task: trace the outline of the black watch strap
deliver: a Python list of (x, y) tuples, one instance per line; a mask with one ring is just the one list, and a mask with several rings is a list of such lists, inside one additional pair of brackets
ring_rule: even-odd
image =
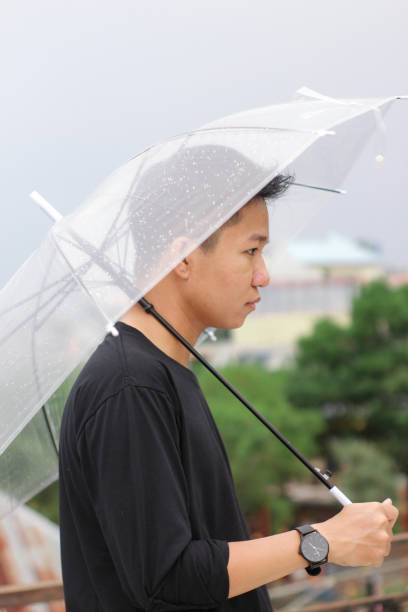
[(310, 564), (309, 566), (305, 568), (306, 572), (311, 576), (315, 576), (321, 573), (321, 567), (320, 565), (312, 567)]
[(301, 526), (295, 527), (295, 531), (296, 530), (303, 536), (304, 536), (317, 530), (310, 525), (306, 524)]

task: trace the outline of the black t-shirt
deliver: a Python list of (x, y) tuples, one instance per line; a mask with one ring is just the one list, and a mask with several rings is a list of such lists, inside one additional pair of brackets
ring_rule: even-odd
[(84, 367), (72, 389), (63, 415), (60, 443), (60, 518), (63, 577), (67, 612), (109, 612), (193, 610), (270, 612), (271, 608), (266, 590), (262, 588), (228, 600), (228, 541), (248, 540), (248, 533), (238, 503), (224, 446), (195, 376), (192, 372), (162, 352), (137, 330), (119, 322), (119, 337), (107, 336)]

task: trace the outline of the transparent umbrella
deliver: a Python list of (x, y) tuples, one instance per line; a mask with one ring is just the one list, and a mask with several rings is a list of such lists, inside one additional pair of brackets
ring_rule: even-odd
[(224, 118), (151, 147), (119, 168), (72, 214), (56, 221), (43, 242), (0, 292), (0, 380), (1, 390), (0, 423), (0, 517), (57, 478), (59, 424), (65, 399), (78, 369), (108, 330), (115, 334), (114, 322), (180, 261), (218, 228), (278, 173), (284, 172), (293, 177), (291, 186), (284, 196), (270, 203), (270, 240), (272, 249), (279, 249), (301, 229), (332, 193), (341, 193), (342, 181), (370, 136), (374, 134), (382, 141), (384, 113), (396, 98), (345, 100), (334, 100), (303, 88), (292, 102), (251, 110)]

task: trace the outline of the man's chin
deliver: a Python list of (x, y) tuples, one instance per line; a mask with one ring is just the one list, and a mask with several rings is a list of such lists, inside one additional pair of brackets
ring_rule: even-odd
[(243, 326), (246, 320), (247, 316), (252, 313), (248, 313), (244, 315), (236, 318), (235, 321), (230, 321), (228, 327), (224, 326), (223, 329), (237, 329)]
[(252, 313), (250, 312), (252, 311), (244, 313), (237, 313), (234, 317), (232, 316), (226, 317), (211, 321), (207, 320), (205, 328), (212, 327), (216, 329), (221, 329), (228, 330), (237, 329), (243, 326), (248, 315)]

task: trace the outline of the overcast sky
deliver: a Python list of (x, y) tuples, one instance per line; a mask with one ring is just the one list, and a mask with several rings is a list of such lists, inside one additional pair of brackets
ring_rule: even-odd
[[(408, 94), (408, 56), (406, 44), (408, 1), (402, 0), (250, 0), (2, 0), (0, 26), (1, 111), (0, 116), (1, 216), (0, 286), (38, 245), (51, 223), (27, 196), (35, 188), (63, 214), (71, 212), (110, 171), (151, 144), (232, 112), (288, 100), (302, 84), (334, 97), (359, 97)], [(377, 171), (374, 165), (374, 147), (356, 164), (346, 183), (348, 196), (336, 196), (305, 232), (309, 236), (320, 236), (330, 229), (381, 243), (388, 264), (408, 268), (406, 179), (407, 173), (408, 101), (396, 103), (387, 116), (387, 146), (385, 166)]]

